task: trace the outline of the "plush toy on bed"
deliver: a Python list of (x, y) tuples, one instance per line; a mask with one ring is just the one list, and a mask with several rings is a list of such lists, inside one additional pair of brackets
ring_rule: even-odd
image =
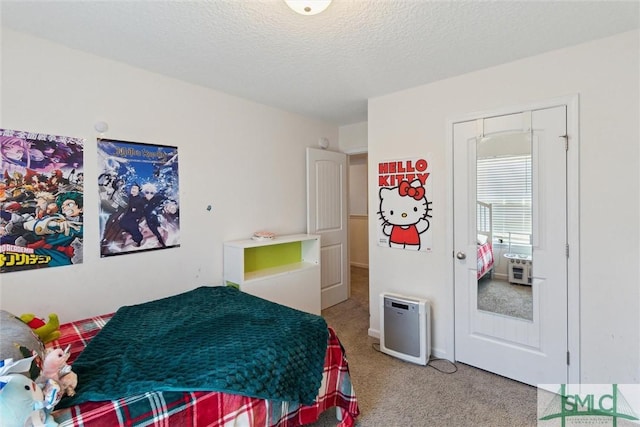
[(0, 418), (2, 427), (47, 426), (54, 426), (58, 425), (46, 409), (46, 404), (43, 392), (38, 385), (24, 374), (29, 370), (34, 357), (32, 357), (15, 361), (8, 359), (0, 361)]
[(21, 315), (20, 319), (30, 327), (40, 338), (43, 343), (47, 343), (59, 338), (60, 336), (59, 325), (60, 327), (58, 315), (54, 313), (49, 315), (49, 321), (47, 322), (39, 318), (35, 314), (27, 313)]
[(16, 361), (33, 356), (36, 356), (32, 363), (29, 372), (30, 378), (35, 380), (40, 374), (42, 363), (44, 359), (45, 349), (44, 345), (35, 332), (18, 317), (4, 310), (0, 310), (0, 360), (9, 359)]
[(54, 381), (59, 387), (61, 392), (56, 402), (60, 400), (64, 394), (71, 396), (75, 396), (75, 389), (77, 385), (77, 374), (71, 371), (71, 366), (66, 363), (70, 355), (69, 351), (70, 345), (64, 350), (57, 348), (51, 348), (46, 350), (45, 356), (41, 373), (36, 381), (44, 387), (48, 381)]

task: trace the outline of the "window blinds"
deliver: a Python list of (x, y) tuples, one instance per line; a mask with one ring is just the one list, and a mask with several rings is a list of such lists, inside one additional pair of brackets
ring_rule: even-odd
[(520, 155), (518, 156), (484, 158), (477, 160), (477, 197), (479, 201), (492, 204), (493, 210), (493, 232), (494, 240), (529, 245), (532, 232), (532, 178), (531, 155)]

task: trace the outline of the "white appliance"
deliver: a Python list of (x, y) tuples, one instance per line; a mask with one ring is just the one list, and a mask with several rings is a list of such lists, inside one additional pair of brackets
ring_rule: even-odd
[(430, 302), (424, 299), (383, 292), (380, 296), (380, 350), (384, 353), (416, 364), (427, 365), (430, 355), (431, 348), (430, 343)]
[(532, 285), (532, 256), (509, 254), (505, 254), (505, 257), (509, 259), (508, 270), (508, 282), (523, 285)]

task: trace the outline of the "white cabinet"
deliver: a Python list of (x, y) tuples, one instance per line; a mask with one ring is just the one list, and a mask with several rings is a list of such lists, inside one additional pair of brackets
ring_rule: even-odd
[(297, 234), (274, 237), (274, 239), (257, 241), (250, 239), (224, 242), (224, 280), (227, 285), (235, 286), (244, 292), (281, 304), (303, 311), (319, 315), (321, 310), (320, 253), (320, 235)]

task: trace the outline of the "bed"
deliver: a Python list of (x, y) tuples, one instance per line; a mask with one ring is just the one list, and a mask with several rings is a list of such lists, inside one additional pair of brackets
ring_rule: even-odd
[[(105, 427), (146, 425), (159, 426), (266, 426), (289, 427), (314, 423), (326, 409), (336, 407), (337, 426), (352, 427), (359, 413), (358, 403), (352, 386), (345, 352), (334, 330), (325, 324), (323, 333), (319, 337), (327, 343), (316, 349), (305, 341), (313, 335), (306, 323), (315, 323), (313, 331), (322, 331), (324, 319), (251, 296), (229, 287), (202, 287), (176, 296), (135, 306), (124, 307), (113, 313), (67, 323), (60, 326), (61, 337), (46, 346), (70, 348), (70, 364), (79, 377), (75, 397), (64, 397), (52, 414), (61, 426)], [(203, 333), (194, 333), (205, 351), (194, 350), (190, 343), (182, 361), (192, 359), (201, 366), (195, 353), (204, 353), (217, 369), (202, 369), (196, 383), (184, 382), (188, 389), (174, 378), (182, 376), (175, 367), (164, 370), (162, 361), (177, 357), (169, 336), (176, 332), (175, 342), (190, 342), (189, 332), (175, 330), (172, 318), (185, 318)], [(128, 361), (132, 351), (124, 347), (112, 355), (104, 346), (112, 342), (119, 347), (118, 334), (122, 334), (121, 324), (137, 323), (134, 328), (123, 330), (136, 353), (141, 355), (139, 360)], [(146, 373), (143, 366), (154, 351), (152, 342), (161, 336), (159, 347), (166, 345), (169, 352), (147, 362), (163, 373), (160, 381), (154, 384), (153, 374)], [(285, 350), (278, 344), (261, 343), (253, 350), (246, 331), (255, 328), (263, 336), (266, 329), (274, 329), (276, 338), (264, 337), (271, 342), (283, 341)], [(205, 302), (203, 311), (214, 311), (212, 319), (201, 319), (203, 310), (194, 311), (183, 298), (186, 294), (193, 301)], [(127, 370), (108, 371), (121, 360), (125, 360), (124, 366), (134, 364), (139, 374), (127, 372), (125, 381), (116, 380)], [(235, 392), (234, 386), (243, 375), (249, 379), (248, 393)], [(271, 369), (267, 386), (259, 384), (261, 363)], [(301, 381), (295, 365), (301, 365), (317, 383)], [(238, 343), (226, 343), (216, 329), (232, 337), (242, 333), (242, 338)], [(162, 324), (154, 323), (158, 308), (167, 304), (166, 299), (172, 302), (165, 313), (159, 312), (157, 318), (167, 320)], [(248, 347), (254, 360), (243, 359), (239, 345)], [(315, 369), (313, 353), (322, 352), (319, 370)], [(213, 377), (214, 390), (208, 390), (209, 385), (199, 385), (212, 381), (207, 376)], [(209, 329), (203, 329), (201, 321), (214, 322)], [(302, 390), (311, 386), (315, 387), (312, 396)], [(115, 391), (103, 385), (116, 382)], [(219, 375), (210, 374), (222, 368), (226, 369)], [(131, 323), (132, 316), (140, 320)], [(279, 360), (278, 353), (286, 353)], [(136, 330), (145, 332), (136, 336)], [(215, 383), (224, 378), (222, 385)], [(282, 397), (293, 396), (288, 401)]]
[(492, 205), (481, 201), (477, 201), (477, 208), (476, 212), (477, 218), (477, 280), (491, 274), (494, 264), (494, 257), (492, 245), (493, 234), (492, 227)]

